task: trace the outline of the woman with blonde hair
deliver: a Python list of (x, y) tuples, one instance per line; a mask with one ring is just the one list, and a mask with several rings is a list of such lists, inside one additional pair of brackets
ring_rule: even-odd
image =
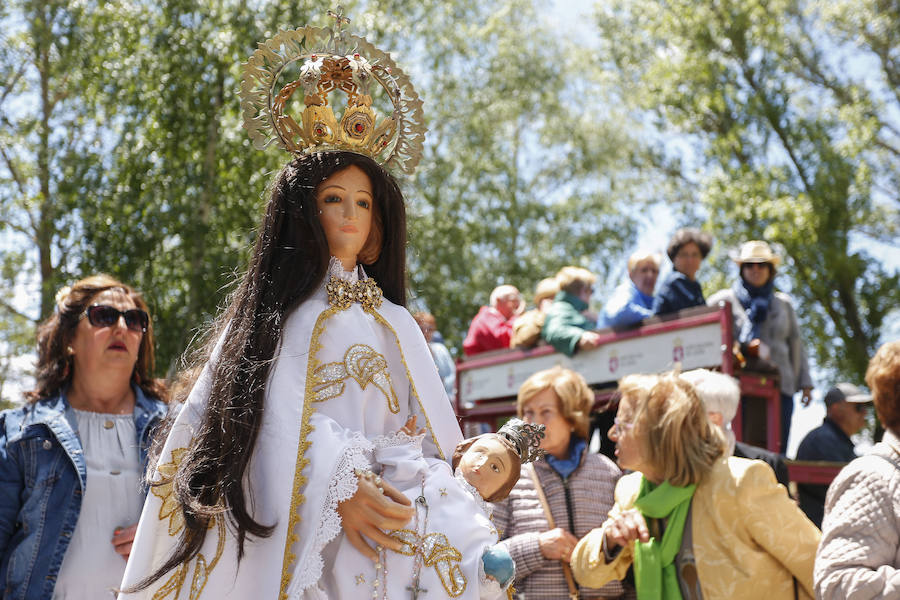
[(562, 268), (555, 277), (560, 289), (547, 313), (541, 333), (542, 338), (559, 351), (571, 357), (576, 351), (596, 348), (599, 344), (599, 336), (594, 330), (597, 325), (597, 316), (588, 310), (596, 277), (592, 272), (580, 267), (568, 266)]
[(611, 430), (620, 467), (634, 471), (620, 480), (615, 490), (615, 504), (607, 521), (582, 539), (573, 552), (571, 564), (576, 580), (594, 588), (621, 577), (633, 566), (639, 598), (675, 598), (788, 599), (812, 596), (812, 565), (820, 533), (777, 484), (770, 468), (762, 462), (723, 456), (726, 444), (721, 432), (708, 418), (705, 406), (690, 383), (671, 373), (662, 376), (640, 375), (624, 377), (619, 386), (621, 398), (615, 423)]
[[(521, 476), (506, 500), (495, 505), (494, 524), (503, 532), (504, 540), (516, 564), (516, 589), (528, 599), (549, 600), (568, 596), (575, 587), (568, 564), (572, 550), (580, 538), (603, 522), (613, 504), (613, 489), (622, 472), (606, 456), (587, 452), (589, 416), (595, 397), (580, 374), (558, 366), (531, 375), (520, 387), (517, 400), (517, 414), (527, 422), (545, 425), (545, 435), (541, 446), (547, 453), (546, 459), (523, 467)], [(623, 584), (615, 580), (598, 590), (576, 590), (581, 598), (613, 598), (624, 594)]]
[(618, 286), (603, 308), (599, 325), (603, 327), (620, 327), (632, 325), (641, 321), (646, 318), (653, 316), (654, 291), (659, 272), (661, 260), (661, 254), (646, 252), (634, 252), (627, 261), (627, 271), (628, 279)]
[(560, 292), (560, 285), (554, 276), (540, 280), (536, 287), (533, 301), (535, 308), (524, 313), (516, 318), (513, 324), (513, 332), (510, 344), (511, 348), (532, 348), (539, 342), (547, 313), (553, 304), (555, 296)]

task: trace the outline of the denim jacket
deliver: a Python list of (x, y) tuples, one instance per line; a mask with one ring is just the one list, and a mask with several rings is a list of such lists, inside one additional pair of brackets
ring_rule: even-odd
[[(4, 600), (46, 600), (52, 598), (57, 576), (80, 513), (81, 503), (87, 481), (85, 459), (78, 435), (75, 416), (63, 392), (54, 397), (0, 412), (0, 597)], [(166, 413), (166, 405), (157, 399), (149, 398), (135, 385), (136, 402), (134, 416), (142, 466), (146, 467), (151, 429), (162, 420)]]

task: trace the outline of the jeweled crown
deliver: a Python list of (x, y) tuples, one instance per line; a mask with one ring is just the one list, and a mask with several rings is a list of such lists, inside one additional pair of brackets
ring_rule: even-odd
[(542, 458), (545, 452), (540, 446), (541, 441), (544, 436), (545, 425), (527, 423), (520, 419), (513, 417), (496, 432), (503, 436), (511, 442), (519, 454), (523, 464)]
[[(411, 173), (421, 157), (425, 132), (422, 103), (406, 75), (396, 65), (389, 54), (378, 49), (363, 38), (346, 33), (341, 28), (349, 21), (337, 6), (337, 12), (327, 11), (336, 22), (333, 28), (304, 27), (279, 33), (259, 46), (245, 64), (241, 88), (243, 123), (256, 147), (261, 149), (274, 142), (287, 151), (300, 155), (326, 151), (350, 151), (369, 156), (387, 168)], [(381, 89), (390, 101), (391, 113), (379, 120), (373, 107), (373, 94)], [(346, 107), (339, 120), (329, 103), (331, 92), (342, 92), (347, 98)], [(294, 93), (302, 88), (304, 109), (288, 110)], [(287, 69), (296, 63), (300, 74), (291, 81), (281, 83)], [(298, 111), (300, 115), (300, 123), (293, 117)]]

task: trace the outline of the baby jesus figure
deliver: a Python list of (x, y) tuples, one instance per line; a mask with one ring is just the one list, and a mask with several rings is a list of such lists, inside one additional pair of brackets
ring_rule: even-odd
[(334, 558), (348, 569), (339, 597), (361, 597), (366, 586), (366, 596), (378, 599), (499, 599), (507, 597), (506, 591), (515, 576), (514, 563), (503, 545), (498, 545), (499, 533), (491, 521), (492, 508), (488, 503), (504, 499), (518, 480), (522, 464), (539, 458), (543, 426), (512, 419), (498, 431), (463, 440), (456, 448), (450, 466), (446, 461), (424, 457), (421, 448), (424, 430), (416, 431), (416, 420), (413, 415), (397, 433), (375, 440), (375, 463), (382, 467), (381, 476), (411, 500), (416, 509), (416, 515), (405, 528), (387, 532), (403, 544), (399, 552), (380, 548), (378, 561), (374, 564), (343, 539)]

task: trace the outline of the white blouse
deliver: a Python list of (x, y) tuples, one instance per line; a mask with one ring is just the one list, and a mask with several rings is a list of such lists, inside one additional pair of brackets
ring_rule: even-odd
[(145, 498), (140, 487), (141, 474), (140, 456), (133, 414), (117, 415), (74, 410), (87, 470), (87, 482), (77, 523), (62, 563), (53, 595), (53, 600), (96, 600), (115, 597), (112, 590), (120, 586), (126, 563), (125, 559), (115, 552), (112, 540), (114, 530), (138, 523)]

